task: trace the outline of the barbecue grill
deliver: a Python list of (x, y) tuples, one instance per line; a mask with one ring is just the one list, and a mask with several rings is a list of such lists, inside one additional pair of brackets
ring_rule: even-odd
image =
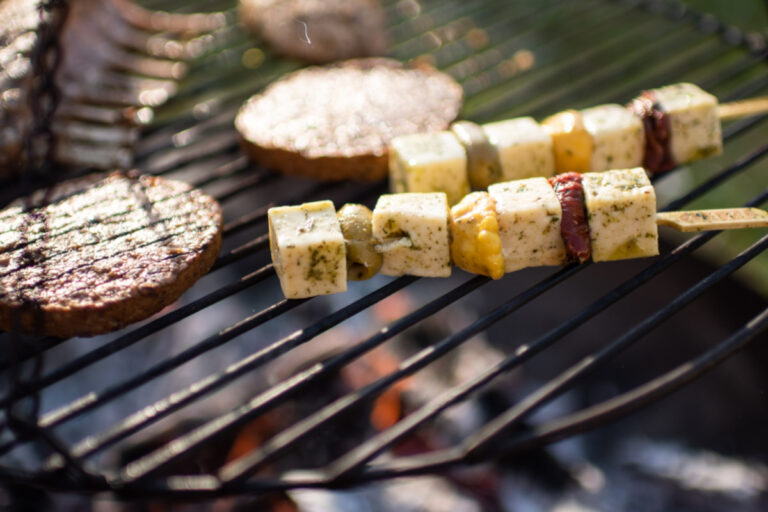
[[(213, 47), (194, 62), (176, 97), (160, 109), (138, 143), (136, 167), (146, 172), (185, 180), (213, 194), (225, 209), (224, 248), (211, 273), (200, 281), (176, 307), (97, 342), (2, 335), (4, 390), (1, 395), (0, 480), (8, 485), (28, 485), (56, 491), (111, 492), (123, 497), (209, 497), (234, 494), (256, 494), (301, 487), (333, 488), (408, 475), (427, 474), (522, 453), (607, 424), (659, 400), (696, 379), (763, 334), (768, 324), (768, 308), (761, 298), (738, 317), (738, 326), (701, 346), (678, 364), (658, 364), (642, 382), (563, 416), (519, 428), (533, 413), (654, 333), (676, 342), (666, 323), (767, 250), (768, 237), (730, 240), (733, 254), (671, 296), (660, 296), (634, 313), (634, 320), (615, 329), (604, 311), (618, 307), (644, 285), (667, 279), (690, 261), (690, 254), (723, 236), (714, 231), (672, 241), (657, 259), (609, 264), (612, 280), (606, 283), (598, 265), (587, 264), (509, 274), (500, 283), (459, 273), (438, 283), (414, 277), (378, 278), (370, 284), (351, 285), (348, 295), (283, 301), (267, 253), (266, 212), (269, 207), (331, 197), (338, 204), (355, 201), (372, 205), (384, 184), (321, 183), (277, 174), (248, 161), (239, 150), (232, 120), (243, 99), (298, 65), (257, 48), (237, 27), (233, 2), (224, 0), (144, 2), (151, 7), (182, 11), (223, 10), (230, 23), (212, 35)], [(765, 41), (674, 2), (651, 0), (507, 1), (383, 0), (391, 25), (394, 57), (403, 60), (423, 58), (460, 80), (467, 96), (462, 116), (480, 123), (522, 115), (541, 117), (562, 109), (629, 100), (639, 90), (679, 81), (694, 81), (727, 102), (768, 91)], [(445, 389), (399, 421), (345, 447), (320, 466), (294, 467), (301, 472), (272, 472), (273, 464), (349, 415), (499, 323), (516, 329), (504, 329), (504, 358), (468, 380)], [(178, 463), (213, 447), (245, 425), (300, 398), (361, 357), (469, 297), (477, 303), (478, 316), (402, 359), (391, 369), (360, 388), (327, 395), (319, 407), (240, 456), (198, 471)], [(545, 359), (587, 323), (604, 335), (540, 386), (454, 444), (415, 455), (379, 456), (459, 403), (474, 399), (502, 376), (529, 363)], [(768, 199), (764, 158), (768, 153), (765, 116), (725, 125), (726, 155), (661, 177), (656, 181), (664, 210), (683, 209), (732, 183), (749, 178), (757, 194), (750, 198), (733, 193), (734, 205), (760, 206)], [(336, 328), (403, 290), (411, 290), (421, 301), (379, 330), (358, 334), (354, 342), (256, 388), (243, 381)], [(190, 406), (228, 394), (238, 399), (188, 428), (174, 430), (159, 443), (127, 460), (113, 455), (155, 425), (175, 425)], [(593, 282), (565, 311), (553, 311), (539, 331), (526, 325), (526, 306), (552, 300), (578, 278)], [(126, 411), (126, 395), (148, 388), (183, 366), (187, 381), (163, 397)], [(209, 336), (200, 336), (206, 312), (235, 319)], [(216, 350), (245, 338), (256, 340), (232, 360), (214, 356)], [(99, 410), (120, 410), (107, 427), (89, 428), (88, 416)], [(156, 347), (183, 328), (184, 348), (172, 354)], [(83, 375), (100, 365), (103, 376), (119, 375), (92, 387)], [(118, 368), (142, 362), (131, 374), (122, 377)], [(70, 397), (57, 391), (64, 381), (69, 383)], [(253, 311), (232, 305), (247, 300)], [(77, 435), (66, 426), (77, 423)]]

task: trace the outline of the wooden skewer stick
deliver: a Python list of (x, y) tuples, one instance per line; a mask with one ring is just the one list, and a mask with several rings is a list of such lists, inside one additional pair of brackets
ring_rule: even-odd
[(715, 230), (724, 230), (768, 227), (768, 212), (755, 208), (731, 208), (729, 209), (695, 210), (687, 211), (661, 212), (657, 213), (657, 225), (668, 226), (683, 232), (695, 232)]
[(758, 115), (768, 113), (768, 96), (763, 96), (744, 100), (721, 104), (718, 107), (718, 115), (721, 120), (729, 120)]

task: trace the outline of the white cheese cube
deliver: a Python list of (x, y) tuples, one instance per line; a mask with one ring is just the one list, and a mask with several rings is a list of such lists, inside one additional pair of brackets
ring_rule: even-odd
[(628, 168), (642, 166), (645, 147), (645, 136), (643, 123), (638, 116), (631, 112), (625, 107), (615, 104), (606, 104), (581, 111), (584, 125), (592, 137), (594, 144), (590, 165), (590, 171), (597, 172), (613, 169)]
[(597, 173), (583, 173), (582, 179), (591, 240), (593, 261), (604, 261), (653, 256), (658, 254), (658, 237), (656, 219), (656, 200), (654, 190), (643, 168), (616, 170)]
[(547, 177), (555, 174), (555, 164), (552, 140), (549, 134), (531, 117), (525, 117), (482, 125), (490, 143), (497, 149), (502, 170), (502, 176), (500, 181), (506, 181), (541, 176)]
[(559, 265), (566, 262), (566, 252), (560, 229), (562, 210), (560, 203), (553, 189), (546, 178), (541, 177), (496, 184), (489, 187), (488, 191), (495, 202), (505, 267), (505, 271), (509, 272), (532, 266)]
[(656, 89), (652, 91), (662, 110), (668, 114), (670, 118), (671, 138), (670, 142), (672, 157), (676, 163), (681, 164), (722, 153), (722, 143), (721, 126), (718, 114), (718, 101), (716, 97), (704, 91), (694, 84), (686, 83), (681, 83)]
[(383, 263), (379, 273), (386, 275), (397, 276), (406, 274), (429, 277), (448, 277), (451, 273), (451, 265), (449, 245), (449, 209), (445, 193), (402, 193), (404, 194), (383, 195), (379, 198), (373, 212), (372, 230), (377, 250), (383, 253)]
[(395, 137), (391, 142), (389, 150), (390, 189), (395, 193), (410, 192), (445, 192), (451, 205), (456, 203), (470, 191), (467, 175), (467, 158), (464, 148), (452, 132), (444, 131), (440, 132), (416, 134)]
[(333, 203), (327, 200), (294, 206), (276, 207), (268, 209), (270, 245), (273, 263), (285, 297), (290, 299), (303, 298), (346, 291), (347, 285), (345, 243)]

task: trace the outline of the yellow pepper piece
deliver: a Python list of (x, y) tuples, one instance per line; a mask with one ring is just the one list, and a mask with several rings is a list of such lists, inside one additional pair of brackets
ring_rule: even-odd
[(451, 247), (451, 253), (454, 263), (459, 267), (469, 272), (488, 276), (494, 279), (500, 279), (504, 274), (504, 262), (495, 206), (495, 202), (487, 192), (474, 192), (467, 195), (451, 209), (450, 227), (452, 236)]
[(554, 149), (556, 173), (560, 174), (568, 172), (589, 172), (592, 154), (594, 149), (594, 140), (583, 124), (581, 113), (575, 110), (567, 110), (549, 117), (542, 122), (542, 126), (552, 137)]

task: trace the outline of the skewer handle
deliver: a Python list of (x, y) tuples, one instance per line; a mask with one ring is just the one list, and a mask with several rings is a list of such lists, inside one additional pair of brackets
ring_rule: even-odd
[(683, 232), (696, 232), (714, 230), (724, 230), (768, 227), (768, 212), (755, 208), (730, 208), (728, 209), (696, 210), (687, 211), (661, 212), (657, 213), (657, 225), (668, 226)]
[(721, 120), (729, 120), (758, 115), (768, 113), (768, 96), (763, 96), (744, 100), (721, 104), (718, 106), (718, 115)]

